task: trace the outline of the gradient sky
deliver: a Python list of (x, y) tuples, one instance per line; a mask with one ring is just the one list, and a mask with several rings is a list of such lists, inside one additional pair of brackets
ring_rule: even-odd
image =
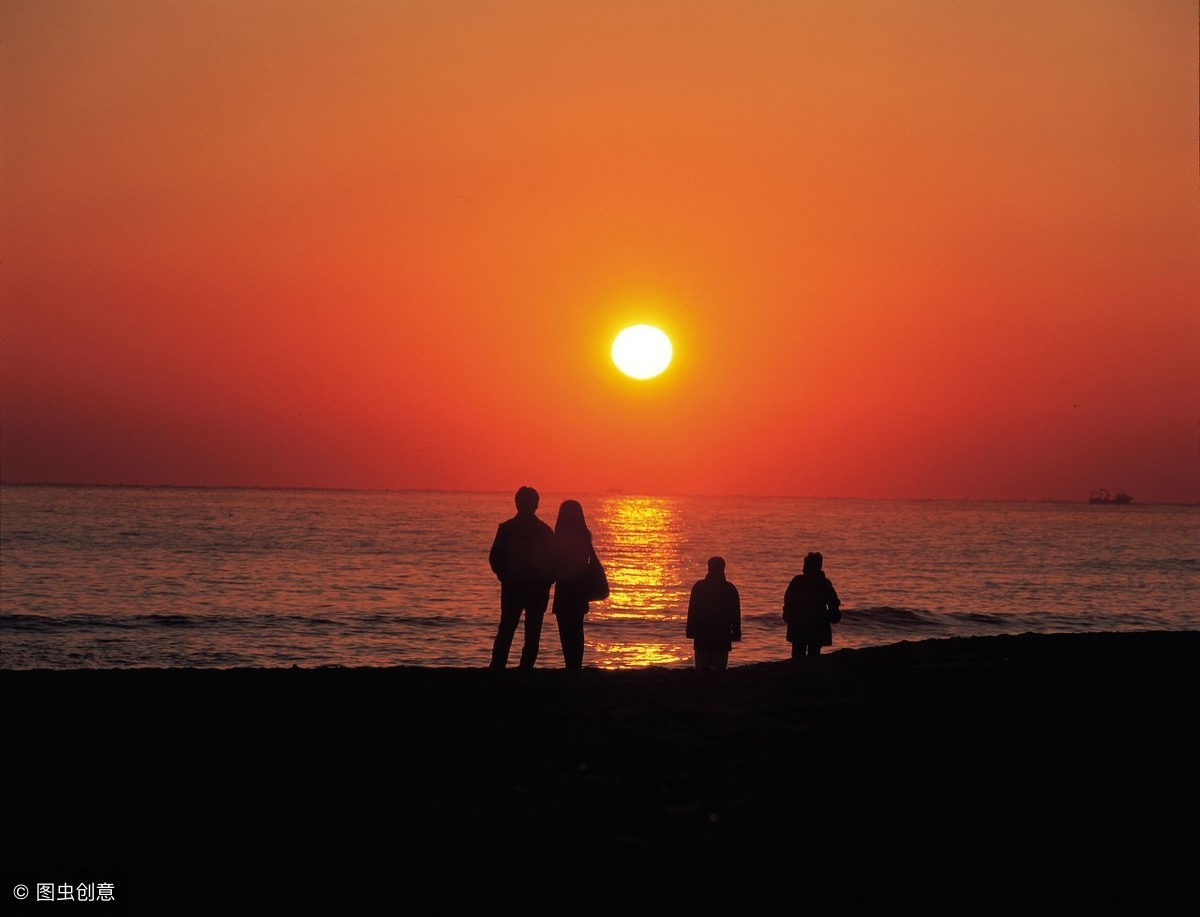
[[(847, 0), (768, 2), (388, 0), (5, 0), (0, 6), (0, 480), (12, 482), (305, 486), (575, 492), (778, 494), (911, 498), (1085, 499), (1092, 488), (1129, 491), (1137, 501), (1200, 501), (1200, 30), (1195, 0)], [(642, 383), (620, 376), (607, 356), (613, 335), (632, 322), (658, 323), (674, 339), (675, 361), (664, 376)]]

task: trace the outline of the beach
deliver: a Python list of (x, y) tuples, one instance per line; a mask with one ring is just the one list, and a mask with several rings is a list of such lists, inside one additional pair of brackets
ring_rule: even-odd
[(100, 881), (109, 874), (128, 913), (280, 912), (325, 901), (352, 911), (391, 896), (406, 906), (430, 898), (446, 907), (507, 902), (532, 909), (709, 906), (823, 899), (985, 909), (1007, 902), (1074, 905), (1126, 896), (1150, 907), (1191, 889), (1200, 843), (1195, 713), (1200, 707), (1200, 631), (963, 637), (832, 652), (818, 659), (756, 663), (709, 675), (685, 670), (350, 668), (1, 671), (6, 736), (4, 866), (8, 883)]

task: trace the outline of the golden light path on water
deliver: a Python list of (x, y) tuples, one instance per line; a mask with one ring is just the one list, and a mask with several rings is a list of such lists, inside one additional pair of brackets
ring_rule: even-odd
[[(595, 541), (609, 577), (612, 593), (608, 602), (592, 605), (589, 629), (591, 663), (602, 668), (623, 668), (653, 665), (678, 665), (691, 661), (692, 645), (684, 636), (687, 603), (690, 586), (684, 586), (683, 549), (685, 538), (683, 517), (671, 500), (645, 497), (612, 497), (603, 499), (592, 525)], [(662, 640), (661, 636), (619, 641), (607, 639), (607, 633), (636, 636), (640, 626), (661, 635), (665, 628), (678, 632), (678, 640)], [(620, 626), (605, 627), (606, 621)]]

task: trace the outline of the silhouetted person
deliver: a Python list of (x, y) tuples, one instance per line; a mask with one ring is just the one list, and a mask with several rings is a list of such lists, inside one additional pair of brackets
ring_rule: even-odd
[(805, 557), (801, 574), (794, 577), (786, 589), (783, 606), (783, 617), (787, 624), (786, 639), (792, 643), (792, 658), (819, 655), (822, 647), (832, 645), (831, 624), (840, 620), (840, 601), (833, 585), (823, 571), (823, 556), (818, 552), (810, 552)]
[(725, 578), (725, 560), (717, 555), (708, 559), (708, 573), (705, 578), (696, 582), (691, 590), (685, 635), (693, 640), (696, 669), (703, 671), (724, 671), (727, 666), (732, 643), (741, 640), (740, 596), (736, 587)]
[(491, 668), (506, 668), (510, 649), (518, 622), (524, 612), (524, 641), (520, 662), (520, 668), (532, 668), (538, 655), (541, 629), (553, 580), (553, 530), (536, 515), (540, 497), (533, 487), (523, 486), (515, 494), (516, 516), (500, 523), (489, 556), (489, 564), (501, 583), (501, 617), (492, 652)]
[(556, 618), (566, 669), (581, 669), (584, 651), (584, 619), (589, 609), (589, 588), (592, 565), (600, 563), (595, 553), (591, 534), (586, 524), (581, 504), (574, 500), (564, 500), (560, 507), (554, 530), (556, 582), (552, 610)]

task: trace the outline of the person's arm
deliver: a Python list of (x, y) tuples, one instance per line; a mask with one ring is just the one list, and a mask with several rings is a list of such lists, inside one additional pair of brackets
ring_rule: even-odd
[(732, 594), (731, 599), (731, 640), (737, 642), (741, 640), (740, 603), (740, 595), (736, 587), (731, 587)]
[(552, 527), (547, 523), (543, 523), (543, 530), (546, 541), (546, 545), (549, 552), (550, 564), (549, 574), (551, 583), (557, 582), (560, 575), (558, 560), (558, 540)]
[(697, 591), (699, 583), (693, 585), (690, 595), (687, 615), (685, 637), (694, 639), (694, 623), (697, 611)]
[(507, 532), (504, 526), (500, 525), (497, 529), (496, 535), (489, 553), (489, 564), (493, 572), (502, 583), (504, 579), (504, 566), (507, 549)]
[(840, 600), (831, 582), (827, 578), (826, 583), (827, 591), (826, 600), (828, 620), (832, 624), (839, 623), (841, 619), (840, 604)]
[(563, 548), (559, 540), (554, 534), (553, 529), (546, 524), (540, 529), (542, 536), (542, 549), (546, 565), (546, 575), (550, 583), (556, 582), (562, 575), (565, 564), (565, 560), (563, 556)]
[(796, 577), (792, 578), (785, 592), (782, 615), (784, 621), (790, 623), (790, 621), (796, 582)]

